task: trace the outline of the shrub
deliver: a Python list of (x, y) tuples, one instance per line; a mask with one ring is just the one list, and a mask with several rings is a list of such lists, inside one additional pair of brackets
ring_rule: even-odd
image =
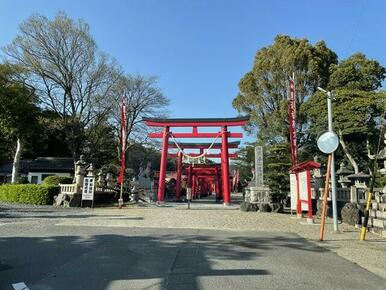
[(49, 176), (44, 179), (43, 181), (43, 185), (52, 185), (57, 186), (60, 184), (72, 184), (73, 179), (70, 177), (64, 177), (53, 175), (54, 176)]
[(59, 193), (59, 187), (57, 186), (44, 185), (28, 184), (4, 184), (0, 186), (0, 201), (16, 202), (21, 203), (40, 205), (51, 204), (53, 203), (54, 196)]
[(16, 183), (19, 184), (28, 184), (29, 182), (27, 177), (18, 177)]

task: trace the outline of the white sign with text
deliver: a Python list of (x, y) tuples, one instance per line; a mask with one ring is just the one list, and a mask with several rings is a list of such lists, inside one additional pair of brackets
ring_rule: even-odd
[(303, 171), (298, 174), (299, 182), (299, 192), (301, 203), (301, 207), (302, 211), (308, 211), (308, 202), (309, 198), (308, 185), (308, 180), (307, 171)]
[(93, 177), (85, 177), (84, 180), (83, 185), (82, 196), (82, 200), (93, 200), (94, 198), (94, 192), (95, 178)]
[(296, 211), (297, 207), (297, 181), (296, 174), (292, 173), (290, 175), (290, 196), (291, 210), (292, 210)]

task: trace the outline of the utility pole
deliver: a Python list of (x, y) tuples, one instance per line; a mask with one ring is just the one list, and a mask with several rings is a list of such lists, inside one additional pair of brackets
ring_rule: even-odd
[[(333, 218), (333, 222), (334, 232), (338, 232), (338, 218), (337, 207), (336, 188), (335, 167), (334, 156), (334, 152), (332, 152), (331, 155), (331, 176), (330, 181), (331, 179), (332, 204)], [(335, 134), (333, 130), (332, 111), (332, 99), (333, 97), (331, 92), (318, 87), (318, 91), (319, 90), (327, 94), (327, 98), (328, 120), (328, 131), (333, 133)]]

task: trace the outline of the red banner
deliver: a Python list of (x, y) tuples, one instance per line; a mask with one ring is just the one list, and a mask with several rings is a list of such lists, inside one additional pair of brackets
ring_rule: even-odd
[(289, 86), (290, 86), (289, 103), (288, 109), (289, 113), (289, 124), (290, 138), (291, 156), (292, 164), (294, 167), (297, 163), (297, 157), (296, 126), (296, 105), (295, 88), (295, 84), (293, 79), (290, 79)]
[(122, 183), (124, 178), (125, 164), (125, 159), (126, 139), (126, 104), (124, 96), (122, 99), (121, 112), (121, 146), (122, 144), (121, 151), (121, 166), (120, 173), (118, 179), (118, 184), (120, 184)]

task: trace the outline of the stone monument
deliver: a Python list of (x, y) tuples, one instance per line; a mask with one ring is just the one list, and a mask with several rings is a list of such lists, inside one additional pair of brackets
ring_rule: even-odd
[(244, 204), (240, 206), (240, 210), (244, 210), (243, 208), (246, 203), (246, 211), (248, 211), (250, 206), (251, 207), (257, 210), (258, 209), (263, 212), (270, 210), (270, 204), (272, 203), (271, 194), (269, 187), (264, 185), (263, 164), (263, 146), (255, 146), (255, 161), (253, 178), (249, 186), (246, 191), (245, 195)]

